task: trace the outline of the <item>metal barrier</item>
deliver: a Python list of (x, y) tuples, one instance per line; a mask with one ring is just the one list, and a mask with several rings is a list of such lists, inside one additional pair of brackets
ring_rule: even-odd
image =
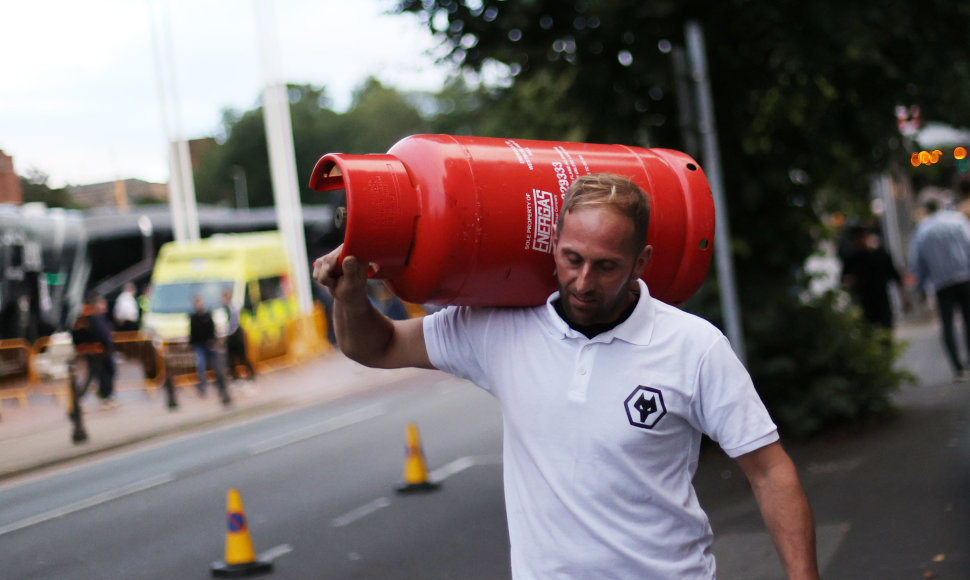
[(199, 383), (196, 374), (196, 357), (186, 338), (165, 341), (161, 343), (162, 361), (160, 376), (163, 378), (160, 384), (170, 381), (173, 387), (191, 386)]
[[(74, 373), (87, 378), (87, 359), (75, 349), (70, 334), (65, 332), (37, 339), (30, 349), (29, 380), (36, 392), (56, 397), (61, 404), (67, 404), (71, 364), (75, 366)], [(112, 332), (112, 338), (115, 348), (113, 359), (115, 365), (114, 392), (125, 391), (146, 390), (150, 396), (162, 384), (163, 376), (160, 371), (163, 366), (160, 353), (149, 336), (137, 331)]]
[(112, 339), (115, 345), (117, 372), (115, 383), (115, 390), (146, 390), (150, 396), (164, 383), (165, 359), (160, 343), (156, 343), (149, 334), (138, 331), (120, 331), (112, 333)]
[(28, 396), (32, 390), (33, 386), (30, 381), (30, 372), (31, 345), (24, 339), (6, 339), (0, 341), (0, 400), (7, 399), (17, 399), (21, 405), (28, 405)]
[[(294, 318), (281, 327), (279, 324), (250, 325), (246, 335), (246, 350), (250, 361), (256, 370), (261, 373), (297, 364), (333, 349), (326, 337), (326, 316), (322, 308), (317, 305), (311, 314)], [(193, 386), (198, 383), (195, 354), (186, 339), (175, 339), (161, 343), (161, 378), (156, 381), (155, 389), (169, 379), (173, 387)], [(224, 341), (220, 341), (217, 350), (225, 354)], [(232, 376), (230, 369), (226, 368), (227, 376)]]
[[(56, 397), (61, 404), (69, 404), (71, 374), (86, 376), (84, 362), (75, 350), (70, 333), (64, 332), (40, 338), (32, 344), (22, 339), (0, 340), (0, 399), (17, 398), (23, 406), (28, 404), (28, 395), (34, 392)], [(116, 364), (115, 391), (145, 390), (151, 397), (170, 380), (173, 387), (193, 386), (198, 383), (195, 354), (186, 339), (160, 341), (141, 331), (127, 331), (112, 333), (115, 349), (114, 360)], [(255, 325), (247, 334), (247, 352), (253, 365), (261, 372), (298, 364), (333, 349), (328, 340), (326, 315), (318, 304), (311, 314), (290, 320), (284, 325)], [(224, 351), (224, 346), (220, 340), (219, 351)]]

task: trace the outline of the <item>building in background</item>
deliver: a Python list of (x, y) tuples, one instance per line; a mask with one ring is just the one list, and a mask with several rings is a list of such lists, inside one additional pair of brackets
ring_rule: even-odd
[(7, 155), (0, 149), (0, 203), (6, 203), (21, 204), (23, 201), (23, 193), (20, 179), (14, 170), (13, 157)]
[(190, 139), (188, 141), (190, 160), (193, 171), (197, 171), (200, 167), (201, 160), (207, 153), (216, 148), (218, 144), (215, 138), (211, 137), (203, 137), (205, 138)]
[(130, 205), (134, 205), (153, 202), (168, 203), (168, 188), (166, 184), (148, 182), (138, 179), (126, 179), (86, 185), (67, 186), (66, 190), (77, 205), (84, 207), (113, 207), (126, 208)]

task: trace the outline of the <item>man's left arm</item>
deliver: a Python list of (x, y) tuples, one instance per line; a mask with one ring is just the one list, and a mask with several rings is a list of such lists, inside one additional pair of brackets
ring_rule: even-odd
[(735, 458), (751, 484), (763, 518), (789, 579), (819, 579), (817, 563), (814, 519), (805, 493), (800, 483), (795, 466), (780, 444), (776, 442)]

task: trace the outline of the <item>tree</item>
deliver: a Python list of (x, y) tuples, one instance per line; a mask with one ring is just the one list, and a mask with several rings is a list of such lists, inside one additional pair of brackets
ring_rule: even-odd
[[(368, 79), (355, 94), (352, 105), (346, 113), (340, 114), (332, 110), (324, 88), (307, 85), (290, 85), (288, 89), (295, 155), (302, 203), (323, 204), (322, 194), (310, 190), (308, 184), (310, 174), (318, 159), (329, 152), (358, 153), (380, 153), (385, 151), (397, 140), (427, 126), (414, 105), (409, 103), (406, 95), (382, 85), (374, 79)], [(248, 206), (253, 207), (273, 206), (274, 202), (262, 106), (242, 113), (230, 110), (224, 111), (222, 142), (202, 158), (196, 176), (197, 199), (204, 203), (234, 205), (236, 197), (233, 176), (244, 170), (248, 193)]]
[(24, 203), (35, 202), (43, 202), (49, 207), (59, 207), (73, 209), (78, 208), (69, 193), (63, 188), (51, 188), (48, 184), (49, 176), (41, 171), (31, 168), (26, 176), (20, 176), (20, 180)]
[[(829, 332), (853, 328), (850, 314), (829, 298), (805, 303), (806, 277), (801, 267), (825, 232), (822, 217), (828, 210), (867, 211), (869, 178), (909, 154), (896, 130), (893, 107), (918, 103), (926, 119), (943, 119), (958, 125), (970, 124), (970, 109), (962, 103), (970, 87), (970, 66), (962, 42), (970, 27), (970, 6), (942, 1), (774, 2), (753, 0), (628, 2), (620, 0), (536, 0), (512, 3), (496, 0), (400, 0), (397, 11), (417, 13), (446, 48), (448, 59), (470, 73), (507, 70), (511, 86), (497, 89), (487, 102), (489, 118), (482, 128), (515, 127), (515, 135), (684, 149), (687, 142), (678, 121), (675, 61), (687, 19), (703, 23), (732, 232), (731, 243), (748, 340), (750, 369), (763, 392), (785, 394), (766, 398), (789, 431), (804, 434), (884, 408), (889, 393), (906, 378), (892, 369), (895, 349), (882, 349), (877, 357), (865, 350), (876, 338), (869, 332), (855, 332), (839, 341), (843, 355), (826, 348)], [(689, 306), (718, 322), (714, 276)], [(854, 390), (867, 393), (855, 400), (850, 389), (834, 397), (812, 396), (832, 384), (820, 376), (851, 376)], [(809, 333), (798, 345), (814, 356), (780, 353), (774, 347), (793, 327)], [(844, 352), (864, 353), (869, 369), (849, 369)], [(788, 364), (792, 372), (778, 373), (776, 369)], [(802, 421), (813, 414), (826, 420)], [(807, 324), (812, 316), (826, 324)]]

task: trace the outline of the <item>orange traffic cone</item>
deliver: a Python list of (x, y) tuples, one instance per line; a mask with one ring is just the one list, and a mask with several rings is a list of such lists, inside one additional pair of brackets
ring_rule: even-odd
[(408, 423), (406, 431), (405, 463), (403, 472), (404, 482), (396, 489), (400, 493), (436, 490), (440, 484), (429, 481), (417, 426), (413, 423)]
[(267, 561), (260, 561), (256, 559), (248, 528), (248, 524), (239, 492), (235, 489), (229, 489), (227, 496), (227, 518), (228, 526), (225, 545), (225, 562), (212, 562), (210, 569), (213, 576), (220, 577), (241, 577), (267, 573), (272, 570), (272, 563)]

